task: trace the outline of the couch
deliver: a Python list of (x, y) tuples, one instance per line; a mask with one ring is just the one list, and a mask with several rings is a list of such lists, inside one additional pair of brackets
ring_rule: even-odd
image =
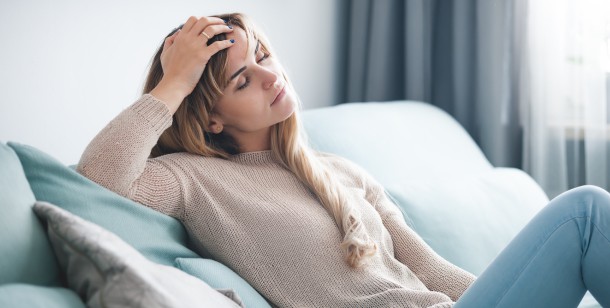
[[(449, 115), (436, 107), (420, 102), (396, 101), (380, 103), (351, 103), (304, 111), (302, 117), (311, 144), (316, 149), (341, 155), (360, 165), (384, 185), (386, 192), (402, 212), (406, 222), (436, 251), (446, 259), (476, 275), (480, 274), (510, 240), (549, 200), (533, 179), (519, 169), (493, 167), (465, 130)], [(92, 293), (92, 279), (77, 288), (67, 273), (74, 269), (57, 248), (57, 236), (51, 227), (52, 222), (33, 210), (35, 202), (40, 209), (40, 201), (44, 201), (80, 219), (114, 235), (136, 254), (145, 257), (138, 263), (147, 262), (178, 275), (193, 277), (203, 285), (245, 307), (271, 307), (265, 298), (228, 267), (214, 260), (201, 258), (191, 250), (185, 229), (178, 221), (117, 195), (90, 181), (74, 171), (74, 166), (67, 166), (34, 147), (14, 142), (0, 143), (0, 264), (0, 307), (84, 307)], [(600, 307), (588, 292), (580, 307)]]

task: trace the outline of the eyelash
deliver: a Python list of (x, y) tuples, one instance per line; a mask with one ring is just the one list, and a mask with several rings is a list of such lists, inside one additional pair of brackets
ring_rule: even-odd
[[(250, 81), (249, 77), (247, 76), (246, 76), (244, 84), (238, 87), (237, 89), (238, 91), (243, 89), (247, 87), (249, 85)], [(263, 61), (269, 57), (271, 55), (266, 53), (266, 55), (265, 53), (261, 59), (256, 62), (259, 63)]]

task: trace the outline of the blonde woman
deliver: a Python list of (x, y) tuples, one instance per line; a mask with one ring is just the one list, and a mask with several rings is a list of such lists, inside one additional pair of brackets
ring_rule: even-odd
[[(299, 100), (268, 41), (243, 14), (228, 14), (215, 17), (190, 18), (180, 27), (168, 35), (153, 60), (142, 97), (112, 120), (90, 143), (77, 166), (79, 172), (113, 191), (180, 220), (187, 229), (195, 249), (202, 256), (215, 259), (230, 267), (263, 295), (272, 305), (282, 307), (451, 307), (468, 290), (473, 293), (465, 307), (493, 307), (485, 303), (498, 303), (516, 308), (521, 303), (535, 303), (535, 296), (521, 298), (519, 293), (501, 303), (505, 291), (524, 287), (504, 282), (515, 280), (514, 276), (498, 277), (503, 268), (482, 276), (494, 277), (473, 285), (476, 277), (441, 258), (412, 230), (404, 223), (401, 212), (385, 196), (383, 187), (358, 166), (338, 156), (317, 152), (309, 148), (299, 122)], [(608, 215), (610, 197), (604, 195), (599, 198), (604, 215)], [(507, 267), (517, 274), (519, 262), (504, 261), (499, 267)], [(576, 296), (585, 294), (584, 288), (571, 287)], [(606, 243), (606, 259), (610, 254), (610, 243)], [(575, 207), (567, 207), (563, 214)]]

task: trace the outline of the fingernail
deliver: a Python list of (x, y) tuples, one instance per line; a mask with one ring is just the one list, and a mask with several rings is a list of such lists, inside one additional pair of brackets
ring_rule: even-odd
[(231, 39), (230, 42), (233, 43), (235, 42), (234, 39)]

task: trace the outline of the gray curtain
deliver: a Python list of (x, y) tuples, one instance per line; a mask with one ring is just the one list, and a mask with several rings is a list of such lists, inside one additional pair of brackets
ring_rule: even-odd
[(470, 133), (494, 166), (522, 167), (522, 137), (517, 100), (517, 64), (519, 55), (515, 47), (519, 39), (516, 35), (523, 20), (512, 0), (495, 1), (478, 0), (353, 0), (345, 3), (347, 41), (345, 42), (347, 57), (344, 66), (345, 92), (340, 101), (351, 102), (410, 100), (424, 101), (439, 107), (451, 114)]

